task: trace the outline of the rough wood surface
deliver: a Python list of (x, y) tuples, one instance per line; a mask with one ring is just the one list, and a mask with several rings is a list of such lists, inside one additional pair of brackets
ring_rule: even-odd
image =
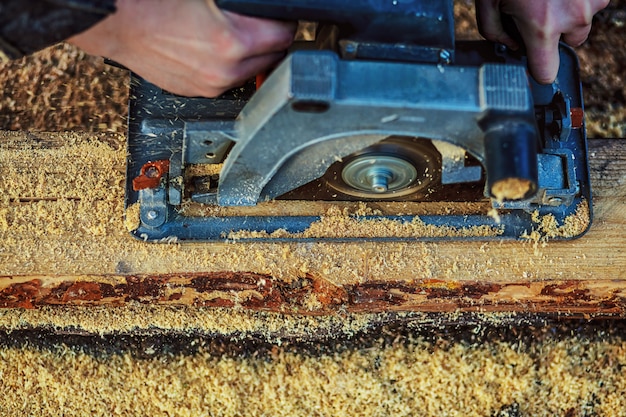
[(464, 311), (537, 312), (620, 315), (626, 313), (626, 238), (623, 232), (626, 220), (626, 140), (590, 140), (590, 158), (594, 196), (594, 225), (584, 237), (573, 241), (523, 242), (484, 241), (470, 242), (240, 243), (154, 245), (131, 239), (123, 224), (124, 143), (121, 136), (111, 135), (3, 133), (0, 137), (0, 196), (0, 276), (0, 307), (27, 307), (63, 304), (122, 305), (133, 302), (229, 307), (236, 306), (260, 310), (323, 314), (346, 310), (352, 312), (398, 311)]

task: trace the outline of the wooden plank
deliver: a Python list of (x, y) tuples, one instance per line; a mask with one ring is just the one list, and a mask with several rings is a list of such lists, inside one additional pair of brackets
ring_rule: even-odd
[(574, 241), (522, 242), (425, 242), (277, 243), (149, 244), (131, 239), (123, 224), (124, 138), (109, 135), (3, 133), (0, 137), (0, 196), (0, 306), (23, 307), (65, 304), (90, 305), (124, 305), (131, 302), (209, 306), (240, 306), (251, 309), (326, 315), (338, 311), (364, 312), (387, 311), (467, 311), (536, 312), (622, 315), (626, 313), (626, 237), (623, 232), (626, 220), (626, 140), (590, 140), (590, 158), (594, 196), (594, 223), (587, 235)]

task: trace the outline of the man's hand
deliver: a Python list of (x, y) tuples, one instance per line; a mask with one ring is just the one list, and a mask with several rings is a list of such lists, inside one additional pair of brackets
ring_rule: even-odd
[(528, 56), (528, 65), (531, 73), (538, 82), (548, 84), (555, 80), (559, 66), (558, 44), (560, 39), (572, 46), (579, 46), (587, 39), (591, 26), (593, 15), (608, 5), (609, 0), (476, 0), (476, 11), (480, 32), (487, 39), (504, 44), (515, 50), (520, 46), (506, 33), (501, 21), (501, 12), (513, 17), (524, 42)]
[(69, 42), (91, 54), (105, 56), (127, 67), (151, 82), (173, 93), (180, 95), (214, 97), (226, 90), (236, 86), (270, 66), (284, 56), (284, 51), (292, 42), (296, 24), (247, 17), (219, 10), (212, 0), (117, 0), (117, 12), (87, 31), (70, 39)]

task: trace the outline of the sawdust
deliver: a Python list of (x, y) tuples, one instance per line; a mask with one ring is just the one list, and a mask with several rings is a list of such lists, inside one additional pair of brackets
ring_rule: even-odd
[(188, 164), (185, 168), (185, 177), (188, 178), (196, 177), (209, 176), (217, 174), (220, 174), (223, 167), (223, 163), (218, 164)]
[(492, 185), (491, 192), (497, 202), (521, 200), (526, 197), (526, 195), (532, 190), (532, 184), (529, 180), (518, 178), (507, 178), (496, 182)]
[(141, 207), (138, 202), (129, 206), (130, 207), (126, 207), (126, 211), (124, 213), (124, 225), (129, 232), (136, 230), (141, 226)]
[(497, 223), (495, 224), (500, 224), (501, 222), (501, 218), (499, 212), (496, 208), (493, 207), (488, 210), (487, 215), (493, 219)]
[(135, 203), (126, 208), (124, 216), (124, 225), (127, 231), (131, 232), (139, 228), (141, 224), (140, 213), (140, 203)]
[(142, 358), (125, 353), (103, 357), (94, 356), (64, 347), (53, 350), (40, 350), (28, 347), (3, 349), (0, 367), (3, 383), (0, 387), (0, 414), (5, 415), (76, 415), (111, 416), (161, 415), (192, 416), (206, 415), (223, 416), (259, 415), (286, 416), (336, 415), (399, 416), (469, 416), (520, 415), (527, 416), (624, 415), (626, 380), (621, 369), (626, 360), (626, 343), (618, 338), (604, 343), (572, 336), (561, 340), (548, 339), (529, 346), (524, 342), (485, 341), (477, 344), (441, 340), (429, 341), (419, 338), (398, 341), (389, 345), (377, 344), (371, 349), (350, 349), (334, 353), (314, 355), (276, 348), (269, 358), (214, 357), (202, 351), (193, 355), (160, 355)]
[(67, 307), (57, 306), (34, 309), (0, 309), (0, 328), (7, 332), (28, 328), (38, 328), (73, 329), (99, 335), (119, 333), (142, 333), (157, 329), (167, 329), (171, 331), (183, 333), (217, 334), (234, 338), (259, 337), (276, 344), (283, 338), (303, 337), (315, 339), (333, 335), (343, 335), (347, 337), (366, 330), (374, 324), (380, 322), (382, 316), (375, 314), (341, 314), (321, 316), (303, 315), (296, 315), (248, 310), (239, 308), (207, 308), (183, 306), (146, 305), (132, 302), (122, 307), (100, 306), (81, 307), (77, 306)]
[(608, 105), (608, 110), (604, 109), (600, 110), (594, 109), (590, 109), (586, 110), (586, 124), (588, 137), (593, 138), (621, 138), (626, 137), (626, 107), (623, 107)]
[(317, 216), (324, 215), (330, 211), (340, 211), (355, 215), (365, 207), (369, 214), (360, 214), (360, 216), (371, 215), (406, 216), (417, 216), (438, 213), (446, 215), (468, 215), (484, 213), (492, 206), (488, 200), (476, 202), (370, 202), (366, 203), (345, 201), (319, 201), (291, 200), (285, 201), (271, 200), (266, 202), (261, 202), (254, 206), (224, 207), (212, 204), (200, 204), (186, 201), (179, 207), (178, 212), (186, 216), (199, 216), (203, 217), (210, 216), (224, 217), (236, 215), (263, 216), (279, 215), (284, 216)]
[(23, 130), (42, 131), (75, 130), (80, 131), (125, 133), (127, 124), (126, 119), (129, 79), (128, 71), (106, 65), (102, 58), (89, 56), (75, 47), (65, 44), (60, 44), (19, 60), (0, 62), (0, 84), (3, 88), (3, 92), (0, 96), (0, 125), (2, 130)]
[(270, 233), (263, 231), (241, 231), (229, 233), (228, 238), (235, 240), (247, 238), (363, 238), (370, 239), (380, 237), (414, 238), (461, 237), (492, 237), (503, 234), (503, 229), (489, 226), (476, 226), (464, 228), (458, 228), (447, 226), (438, 226), (426, 224), (417, 215), (410, 221), (404, 221), (381, 218), (370, 219), (364, 217), (378, 214), (367, 209), (367, 205), (361, 204), (354, 213), (338, 207), (331, 207), (318, 221), (314, 222), (304, 231), (300, 233), (290, 233), (283, 229)]
[(541, 216), (537, 210), (532, 213), (532, 221), (536, 226), (530, 234), (524, 234), (521, 238), (530, 240), (534, 242), (544, 242), (554, 238), (570, 238), (578, 236), (585, 232), (588, 228), (591, 220), (590, 215), (589, 206), (587, 201), (582, 201), (577, 207), (575, 213), (565, 218), (563, 223), (560, 226), (553, 214), (548, 214)]

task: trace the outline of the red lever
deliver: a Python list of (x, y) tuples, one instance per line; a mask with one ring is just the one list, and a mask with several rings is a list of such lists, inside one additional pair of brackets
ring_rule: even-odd
[(140, 171), (140, 175), (133, 179), (132, 183), (134, 191), (150, 188), (155, 188), (159, 186), (161, 179), (169, 170), (170, 160), (159, 160), (149, 162), (143, 165)]

